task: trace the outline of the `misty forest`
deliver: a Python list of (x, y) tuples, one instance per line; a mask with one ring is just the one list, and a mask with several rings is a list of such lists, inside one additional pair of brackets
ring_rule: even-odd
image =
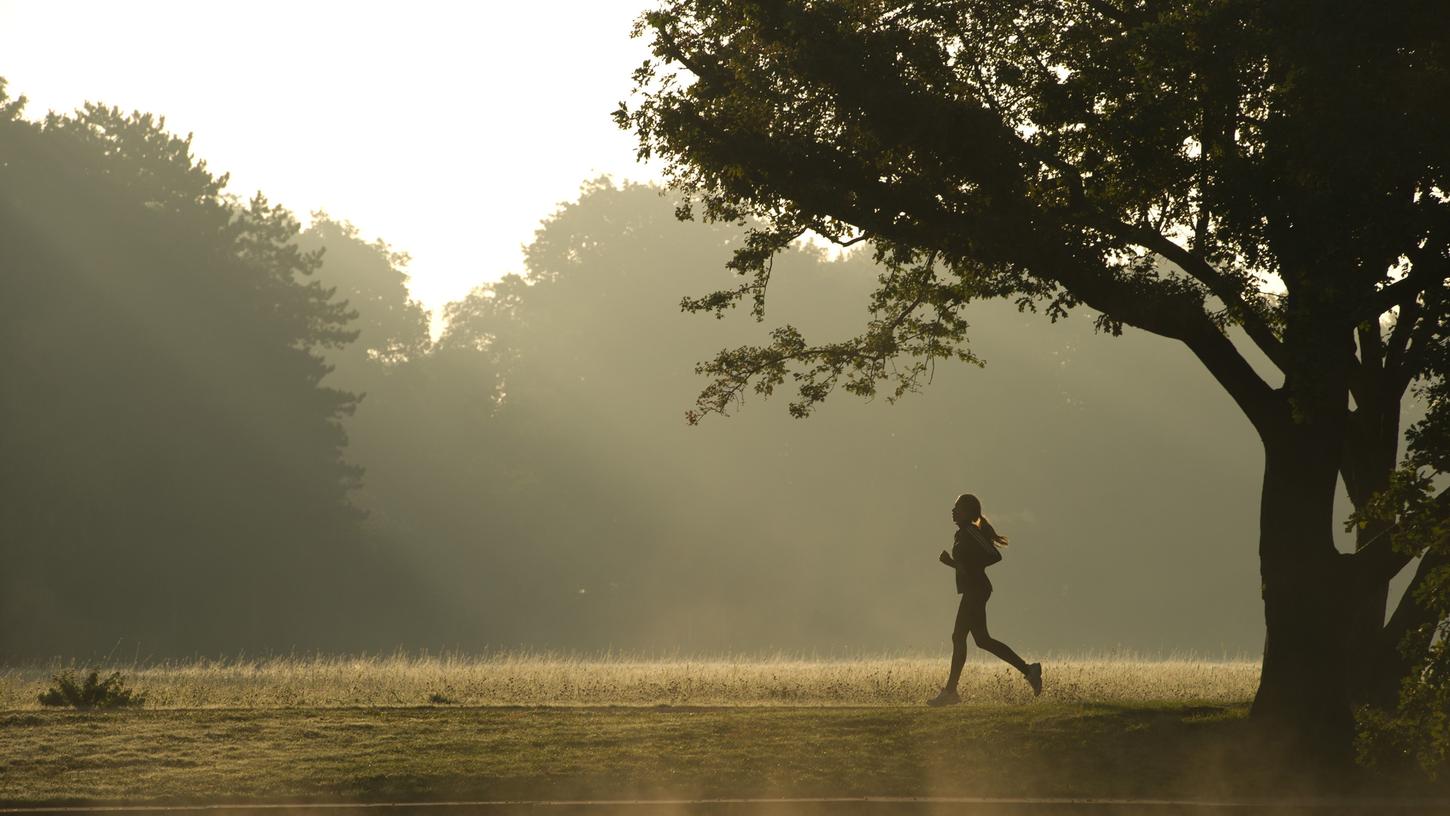
[[(920, 660), (945, 677), (963, 571), (949, 545), (965, 492), (979, 495), (1003, 561), (991, 568), (993, 633), (1042, 664), (1028, 665), (974, 622), (969, 703), (1040, 701), (1054, 717), (1102, 716), (1104, 778), (1181, 755), (1131, 734), (1161, 716), (1216, 751), (1196, 795), (1227, 797), (1238, 745), (1298, 769), (1409, 768), (1433, 782), (1450, 760), (1450, 406), (1446, 284), (1450, 284), (1450, 166), (1443, 99), (1450, 98), (1450, 18), (1424, 3), (1334, 15), (1304, 3), (734, 3), (662, 2), (634, 25), (651, 52), (613, 116), (661, 181), (581, 178), (576, 196), (543, 213), (516, 269), (467, 268), (473, 291), (433, 310), (410, 294), (410, 249), (354, 226), (346, 211), (301, 213), (233, 184), (163, 117), (97, 103), (41, 115), (0, 79), (0, 667), (126, 665), (152, 679), (150, 706), (173, 692), (148, 666), (211, 660), (343, 660), (338, 655), (533, 655), (628, 674), (616, 661), (770, 661), (771, 705), (834, 692), (779, 690), (798, 661)], [(1134, 709), (1069, 669), (1094, 659), (1247, 669), (1214, 693), (1178, 689)], [(384, 705), (512, 704), (536, 699), (411, 672), (418, 687)], [(1167, 795), (1161, 787), (1075, 787), (1024, 771), (973, 795)], [(921, 742), (968, 739), (925, 714), (896, 712), (842, 729), (914, 729)], [(335, 789), (382, 800), (433, 790), (402, 773)], [(896, 663), (882, 663), (872, 701), (912, 697)], [(614, 705), (574, 677), (538, 700)], [(750, 790), (839, 790), (802, 770)], [(758, 783), (738, 764), (701, 791), (724, 796)], [(461, 796), (531, 797), (536, 789), (454, 784)], [(1041, 733), (1022, 761), (1038, 769), (1062, 761)], [(820, 725), (756, 721), (762, 743)], [(33, 801), (128, 800), (132, 793), (57, 793)], [(915, 796), (927, 784), (915, 764), (890, 784)], [(993, 734), (1036, 729), (1001, 707)], [(933, 705), (957, 703), (957, 665)], [(351, 687), (337, 707), (377, 705)], [(881, 793), (863, 770), (856, 793)]]
[(984, 368), (943, 361), (929, 389), (901, 400), (833, 404), (806, 422), (790, 418), (783, 403), (750, 402), (737, 418), (690, 427), (684, 418), (702, 384), (692, 367), (723, 347), (759, 341), (777, 323), (844, 338), (857, 329), (878, 270), (862, 252), (834, 262), (805, 247), (781, 257), (767, 323), (681, 314), (680, 300), (726, 284), (739, 228), (677, 222), (672, 200), (655, 188), (594, 180), (542, 222), (522, 270), (447, 306), (434, 341), (427, 312), (407, 297), (407, 255), (319, 212), (308, 228), (261, 197), (238, 201), (223, 192), (223, 180), (155, 119), (96, 106), (33, 125), (11, 99), (5, 124), (5, 382), (5, 570), (0, 650), (11, 657), (62, 654), (167, 657), (269, 651), (520, 648), (696, 653), (785, 651), (830, 654), (935, 649), (943, 640), (944, 579), (934, 558), (954, 495), (971, 487), (990, 494), (998, 524), (1021, 538), (998, 581), (1022, 574), (1023, 590), (1002, 598), (1021, 640), (1043, 650), (1169, 652), (1240, 656), (1263, 645), (1252, 555), (1257, 454), (1230, 402), (1173, 347), (1142, 335), (1095, 337), (1089, 317), (1045, 326), (1006, 303), (980, 303), (969, 315)]

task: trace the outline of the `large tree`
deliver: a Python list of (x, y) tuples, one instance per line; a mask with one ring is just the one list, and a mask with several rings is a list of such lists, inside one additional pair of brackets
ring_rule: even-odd
[(1265, 3), (1242, 0), (962, 0), (936, 3), (683, 0), (665, 3), (640, 19), (655, 56), (635, 71), (636, 93), (615, 115), (639, 140), (641, 158), (657, 158), (703, 218), (760, 222), (731, 265), (744, 276), (738, 287), (686, 303), (716, 311), (748, 299), (762, 309), (774, 254), (809, 230), (843, 244), (867, 241), (885, 266), (866, 331), (850, 341), (815, 344), (786, 326), (766, 345), (726, 350), (705, 367), (711, 378), (695, 415), (726, 411), (740, 395), (795, 383), (794, 413), (806, 413), (838, 385), (859, 393), (910, 390), (938, 357), (967, 357), (965, 307), (975, 299), (1005, 297), (1055, 318), (1084, 305), (1111, 334), (1131, 326), (1184, 344), (1234, 400), (1264, 445), (1259, 547), (1267, 639), (1254, 716), (1321, 745), (1347, 749), (1353, 699), (1395, 682), (1392, 638), (1384, 628), (1388, 582), (1411, 560), (1379, 521), (1362, 526), (1358, 551), (1340, 554), (1334, 544), (1336, 482), (1359, 508), (1388, 485), (1400, 454), (1402, 397), (1432, 362), (1427, 353), (1444, 322), (1450, 239), (1450, 140), (1445, 139), (1450, 81), (1450, 19), (1438, 3), (1327, 4), (1305, 0)]

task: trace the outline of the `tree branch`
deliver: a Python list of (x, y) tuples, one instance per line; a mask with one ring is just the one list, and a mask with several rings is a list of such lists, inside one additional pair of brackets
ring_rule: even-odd
[(1418, 592), (1434, 571), (1450, 562), (1450, 548), (1446, 547), (1446, 541), (1442, 539), (1431, 553), (1422, 560), (1395, 610), (1381, 632), (1381, 637), (1386, 646), (1397, 651), (1410, 631), (1434, 620), (1436, 610), (1419, 602)]
[[(1350, 556), (1362, 579), (1372, 583), (1390, 580), (1412, 560), (1413, 555), (1394, 548), (1395, 533), (1400, 529), (1400, 521), (1396, 522), (1366, 543)], [(1432, 503), (1442, 518), (1450, 515), (1450, 487), (1436, 496)]]
[(842, 248), (848, 248), (869, 239), (871, 234), (863, 231), (859, 236), (844, 241), (839, 239), (823, 228), (819, 223), (811, 224), (810, 229), (833, 244)]
[(1009, 136), (1031, 157), (1060, 172), (1068, 182), (1071, 209), (1082, 216), (1069, 216), (1081, 223), (1101, 230), (1121, 240), (1136, 244), (1165, 258), (1202, 283), (1231, 310), (1250, 338), (1273, 364), (1284, 371), (1285, 365), (1282, 343), (1249, 303), (1244, 300), (1240, 286), (1201, 257), (1164, 236), (1155, 229), (1128, 224), (1098, 211), (1087, 203), (1081, 172), (1070, 163), (1014, 133)]
[(1427, 354), (1434, 343), (1435, 336), (1440, 327), (1436, 317), (1442, 314), (1442, 301), (1445, 293), (1440, 287), (1426, 290), (1422, 314), (1410, 332), (1409, 340), (1395, 370), (1387, 372), (1392, 386), (1401, 394), (1421, 372)]
[(1224, 275), (1200, 257), (1155, 230), (1131, 225), (1097, 213), (1085, 222), (1123, 240), (1129, 241), (1153, 252), (1168, 260), (1202, 283), (1229, 308), (1250, 338), (1272, 363), (1283, 371), (1286, 367), (1282, 343), (1249, 303), (1244, 300), (1241, 291), (1232, 279)]
[(1359, 352), (1358, 358), (1351, 354), (1351, 359), (1346, 369), (1350, 391), (1359, 409), (1365, 412), (1377, 411), (1382, 390), (1377, 387), (1384, 369), (1385, 349), (1378, 321), (1366, 321), (1356, 327)]
[[(1257, 430), (1263, 434), (1275, 429), (1286, 418), (1284, 401), (1258, 374), (1197, 303), (1186, 303), (1184, 297), (1155, 297), (1109, 274), (1098, 265), (1064, 258), (1054, 261), (1044, 260), (1069, 292), (1089, 306), (1109, 316), (1154, 334), (1183, 342), (1234, 400)], [(1048, 238), (1036, 245), (1041, 248), (1063, 245)]]
[(1387, 341), (1384, 367), (1387, 372), (1397, 372), (1403, 364), (1405, 354), (1408, 348), (1423, 309), (1418, 300), (1412, 300), (1401, 305), (1396, 316), (1395, 325)]
[(1426, 248), (1413, 250), (1407, 254), (1412, 263), (1410, 272), (1392, 283), (1374, 292), (1362, 310), (1357, 313), (1356, 324), (1376, 319), (1392, 308), (1414, 302), (1419, 295), (1433, 285), (1443, 283), (1450, 275), (1450, 263), (1443, 255), (1443, 243), (1439, 249)]
[(1143, 20), (1141, 15), (1122, 10), (1103, 0), (1085, 0), (1086, 4), (1103, 16), (1126, 27), (1130, 27), (1139, 23)]

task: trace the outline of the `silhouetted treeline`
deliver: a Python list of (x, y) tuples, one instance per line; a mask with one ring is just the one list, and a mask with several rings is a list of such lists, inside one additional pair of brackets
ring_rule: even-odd
[(687, 428), (683, 416), (702, 384), (692, 367), (722, 347), (756, 342), (787, 321), (813, 338), (856, 334), (875, 270), (863, 256), (835, 262), (804, 248), (778, 260), (766, 323), (738, 314), (718, 320), (680, 313), (679, 299), (719, 288), (739, 228), (676, 221), (673, 202), (651, 187), (593, 182), (540, 226), (521, 271), (447, 306), (442, 337), (430, 340), (427, 313), (407, 296), (407, 257), (323, 214), (307, 230), (261, 199), (241, 203), (157, 121), (98, 107), (32, 124), (9, 102), (0, 114), (0, 419), (0, 657), (140, 651), (144, 655), (335, 649), (534, 647), (667, 651), (943, 649), (955, 602), (951, 574), (934, 560), (951, 536), (950, 501), (971, 489), (1013, 544), (994, 572), (993, 628), (1028, 649), (1255, 651), (1263, 637), (1253, 548), (1260, 455), (1229, 400), (1172, 345), (1135, 335), (1096, 337), (1087, 316), (1052, 325), (994, 303), (970, 313), (974, 349), (989, 366), (940, 365), (929, 388), (894, 405), (834, 400), (807, 421), (790, 420), (783, 404), (751, 399), (736, 416)]
[(380, 623), (366, 615), (379, 580), (396, 572), (377, 563), (348, 495), (360, 472), (344, 460), (345, 420), (356, 398), (323, 382), (329, 370), (319, 351), (353, 342), (352, 313), (311, 277), (318, 260), (296, 247), (297, 222), (259, 196), (245, 203), (226, 196), (223, 185), (160, 120), (91, 104), (75, 114), (29, 123), (0, 87), (0, 409), (0, 653), (30, 655), (104, 652), (120, 643), (126, 654), (256, 650), (302, 643), (371, 644)]

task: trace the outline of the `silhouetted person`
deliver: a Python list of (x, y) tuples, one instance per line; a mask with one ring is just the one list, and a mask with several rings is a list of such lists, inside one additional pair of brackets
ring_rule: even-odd
[(1022, 672), (1035, 693), (1040, 695), (1042, 687), (1041, 663), (1027, 664), (1018, 654), (1005, 644), (992, 638), (987, 630), (986, 605), (993, 588), (985, 573), (986, 567), (1002, 559), (998, 547), (1007, 545), (1007, 539), (999, 534), (982, 514), (980, 500), (972, 494), (961, 494), (953, 505), (952, 517), (958, 528), (951, 553), (943, 551), (938, 558), (941, 562), (955, 569), (956, 588), (961, 598), (952, 637), (953, 652), (948, 680), (941, 692), (926, 704), (934, 706), (948, 705), (961, 702), (957, 687), (966, 658), (967, 637), (970, 632), (978, 647), (995, 655)]

